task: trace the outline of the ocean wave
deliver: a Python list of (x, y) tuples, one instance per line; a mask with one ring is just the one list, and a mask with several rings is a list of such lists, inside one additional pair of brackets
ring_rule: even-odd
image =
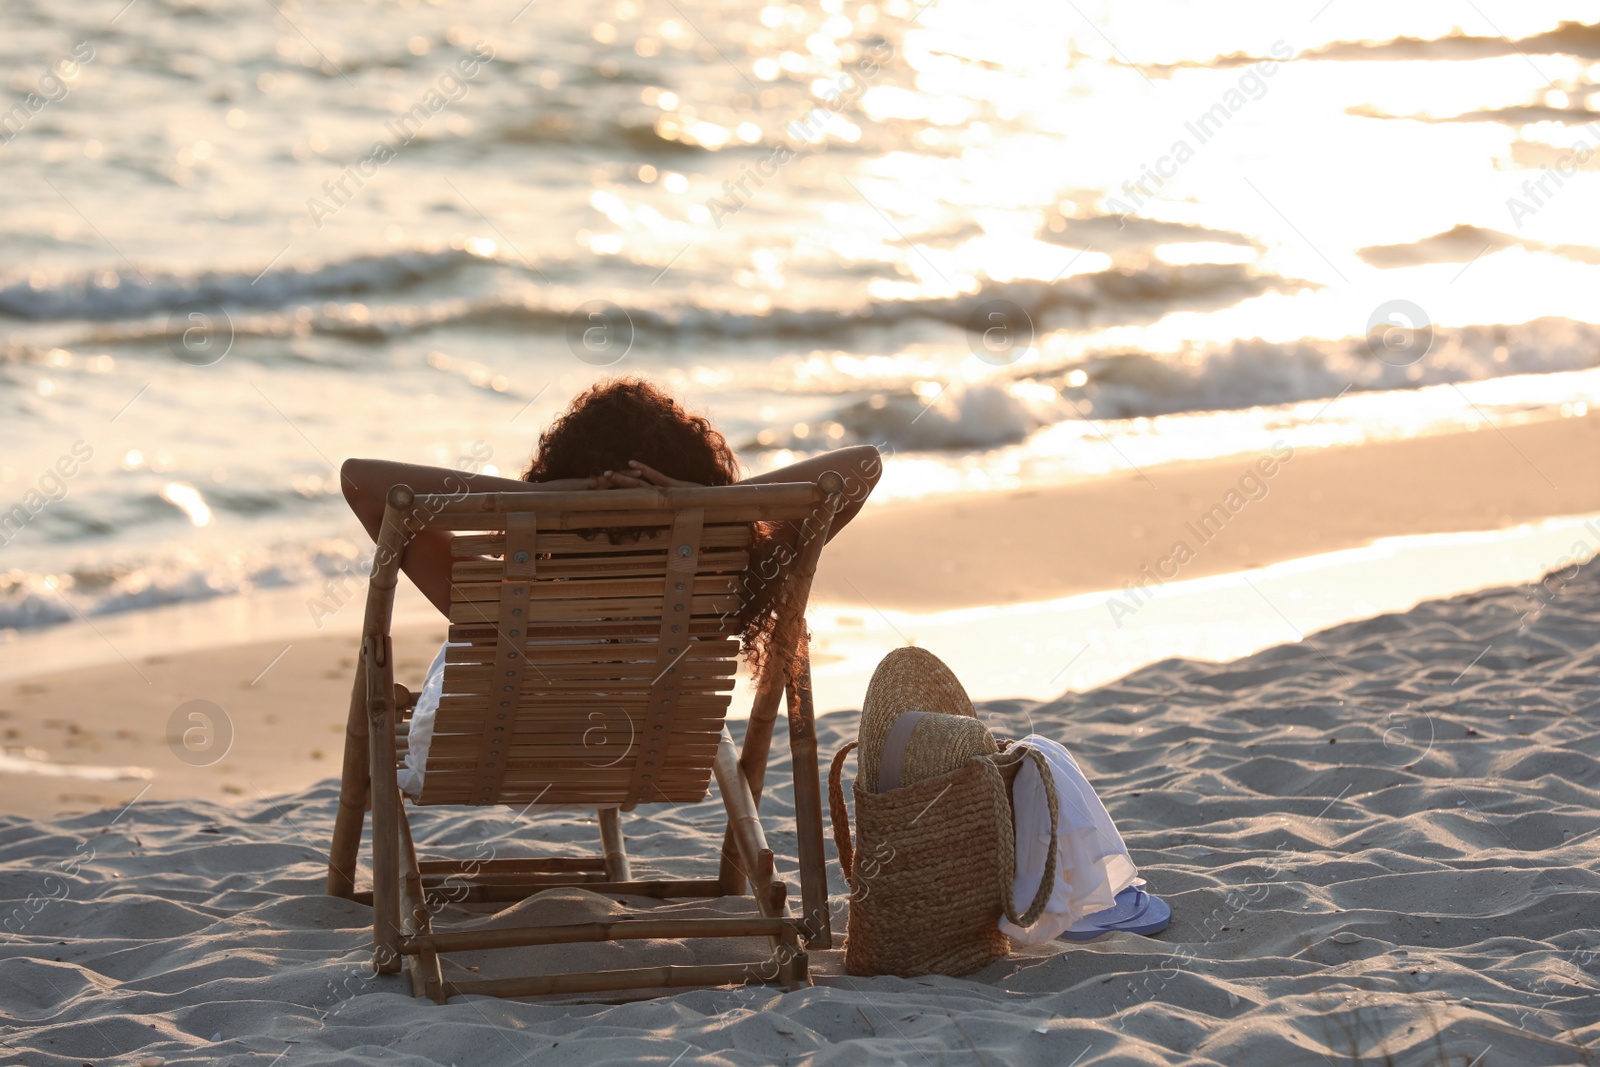
[[(403, 290), (488, 259), (469, 251), (442, 250), (357, 258), (311, 269), (272, 271), (256, 280), (241, 273), (158, 277), (146, 283), (109, 272), (106, 280), (94, 273), (39, 286), (26, 279), (0, 285), (0, 313), (34, 319), (82, 319), (102, 321), (83, 339), (98, 344), (150, 342), (166, 339), (171, 325), (151, 317), (203, 299), (227, 310), (233, 337), (293, 337), (312, 333), (372, 344), (452, 327), (496, 327), (561, 332), (594, 291), (532, 284), (480, 295), (404, 299)], [(950, 296), (867, 301), (845, 306), (780, 307), (762, 311), (679, 302), (643, 287), (633, 291), (613, 284), (609, 293), (626, 313), (636, 337), (823, 338), (922, 321), (965, 327), (985, 304), (1001, 299), (1026, 313), (1036, 330), (1150, 322), (1173, 310), (1212, 310), (1270, 292), (1294, 293), (1315, 283), (1261, 272), (1245, 264), (1215, 263), (1176, 265), (1157, 263), (1142, 267), (1122, 266), (1063, 279), (984, 282), (976, 291)], [(361, 293), (363, 300), (337, 300)]]
[(1515, 247), (1531, 252), (1544, 252), (1591, 265), (1600, 264), (1600, 248), (1580, 245), (1562, 244), (1555, 245), (1490, 229), (1459, 223), (1450, 230), (1408, 243), (1364, 247), (1357, 250), (1357, 255), (1371, 265), (1382, 268), (1404, 267), (1430, 263), (1468, 263), (1485, 254)]
[(1060, 215), (1052, 218), (1050, 226), (1038, 235), (1041, 240), (1070, 247), (1090, 246), (1101, 252), (1148, 252), (1160, 245), (1188, 243), (1216, 243), (1254, 249), (1261, 248), (1259, 241), (1236, 231), (1208, 227), (1190, 223), (1175, 222), (1128, 214), (1095, 214), (1082, 216)]
[[(897, 326), (921, 320), (963, 327), (990, 301), (1004, 300), (1029, 316), (1036, 330), (1151, 321), (1171, 311), (1219, 308), (1272, 291), (1290, 293), (1313, 287), (1313, 283), (1261, 273), (1239, 264), (1156, 265), (1141, 269), (1120, 268), (1053, 281), (1030, 280), (983, 284), (976, 292), (954, 296), (872, 301), (845, 307), (777, 308), (762, 312), (674, 303), (633, 304), (623, 307), (636, 337), (827, 338), (866, 328)], [(305, 322), (313, 332), (372, 342), (449, 327), (500, 326), (552, 331), (565, 330), (579, 304), (568, 295), (531, 287), (523, 291), (391, 306), (323, 307)], [(297, 321), (279, 315), (254, 324), (235, 321), (235, 329), (292, 332)], [(629, 302), (629, 295), (618, 292), (617, 299)]]
[(227, 308), (273, 308), (296, 302), (380, 292), (392, 293), (425, 282), (441, 279), (469, 264), (486, 260), (471, 250), (410, 250), (359, 256), (309, 267), (280, 267), (261, 272), (223, 271), (188, 274), (139, 273), (109, 270), (78, 273), (51, 280), (36, 274), (0, 280), (0, 314), (28, 320), (72, 319), (98, 321), (139, 318), (176, 311), (196, 301), (212, 302)]
[[(1404, 366), (1378, 359), (1362, 337), (1333, 341), (1309, 339), (1284, 344), (1254, 338), (1207, 351), (1163, 355), (1141, 352), (1109, 352), (1051, 368), (1022, 370), (1010, 381), (952, 385), (946, 390), (886, 389), (843, 403), (818, 424), (826, 437), (836, 424), (833, 439), (850, 443), (872, 443), (902, 451), (957, 451), (994, 448), (1021, 442), (1038, 429), (1072, 419), (1115, 420), (1275, 406), (1336, 397), (1346, 392), (1382, 392), (1519, 375), (1584, 370), (1600, 366), (1600, 326), (1561, 319), (1540, 319), (1518, 326), (1477, 326), (1436, 330), (1425, 357)], [(815, 447), (815, 427), (811, 424), (767, 431), (743, 446), (749, 450), (780, 449), (803, 450)]]
[[(1356, 117), (1390, 120), (1400, 120), (1436, 124), (1486, 122), (1498, 123), (1517, 128), (1541, 122), (1554, 122), (1566, 125), (1591, 127), (1596, 123), (1597, 114), (1580, 103), (1570, 107), (1555, 107), (1544, 104), (1534, 104), (1475, 110), (1453, 115), (1437, 116), (1424, 113), (1399, 114), (1388, 112), (1367, 104), (1352, 105), (1346, 108), (1346, 113)], [(1589, 93), (1580, 94), (1580, 100)]]
[[(1249, 338), (1206, 352), (1164, 358), (1145, 353), (1113, 353), (1093, 357), (1080, 365), (1035, 376), (1034, 381), (1055, 385), (1094, 418), (1117, 419), (1189, 412), (1230, 410), (1331, 398), (1345, 391), (1389, 391), (1518, 375), (1580, 370), (1600, 366), (1600, 326), (1563, 319), (1540, 319), (1524, 324), (1433, 328), (1431, 345), (1416, 362), (1378, 358), (1363, 337), (1332, 341), (1309, 339), (1284, 344)], [(1085, 376), (1082, 386), (1073, 386), (1077, 372)]]
[[(1036, 430), (1068, 417), (1062, 400), (1012, 385), (988, 383), (958, 383), (928, 398), (914, 394), (878, 395), (842, 408), (834, 418), (852, 440), (887, 445), (899, 451), (932, 451), (989, 449), (1019, 442)], [(791, 437), (786, 446), (794, 447), (800, 443)]]
[[(1564, 20), (1554, 28), (1514, 40), (1503, 35), (1483, 36), (1457, 31), (1437, 38), (1397, 37), (1386, 41), (1340, 40), (1297, 53), (1294, 60), (1371, 61), (1467, 61), (1527, 55), (1572, 56), (1587, 59), (1600, 59), (1600, 25)], [(1240, 52), (1206, 59), (1194, 59), (1165, 64), (1143, 64), (1138, 67), (1146, 73), (1165, 78), (1182, 69), (1228, 69), (1279, 61), (1274, 57)]]
[(0, 572), (0, 629), (33, 630), (68, 622), (81, 617), (96, 617), (290, 586), (334, 583), (325, 593), (338, 607), (359, 596), (366, 573), (363, 559), (354, 543), (333, 538), (300, 544), (284, 543), (265, 549), (241, 544), (237, 549), (202, 552), (174, 545), (161, 555), (98, 564), (83, 563), (57, 574), (18, 569)]
[(703, 146), (664, 136), (656, 129), (653, 112), (642, 113), (612, 121), (585, 114), (576, 108), (556, 106), (534, 116), (506, 122), (478, 136), (487, 143), (548, 147), (574, 147), (614, 149), (623, 146), (647, 157), (704, 155), (709, 151)]
[[(299, 473), (287, 477), (280, 472), (263, 471), (255, 478), (236, 478), (224, 484), (211, 480), (203, 469), (169, 469), (160, 472), (120, 470), (115, 483), (98, 485), (93, 493), (74, 492), (36, 513), (13, 535), (13, 526), (0, 526), (0, 545), (14, 543), (29, 549), (115, 539), (134, 531), (149, 530), (153, 533), (189, 526), (183, 510), (173, 502), (173, 489), (192, 496), (207, 511), (225, 519), (259, 520), (271, 516), (296, 517), (325, 506), (341, 496), (337, 476)], [(0, 520), (11, 518), (10, 513), (0, 512)], [(5, 506), (17, 503), (15, 496)]]

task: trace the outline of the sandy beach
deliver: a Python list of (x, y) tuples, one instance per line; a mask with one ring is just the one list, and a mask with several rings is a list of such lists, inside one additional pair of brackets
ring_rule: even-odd
[[(856, 978), (841, 973), (847, 899), (830, 841), (836, 948), (812, 954), (816, 987), (792, 993), (745, 986), (604, 1006), (459, 999), (442, 1008), (411, 1000), (405, 980), (370, 975), (368, 909), (321, 895), (353, 641), (343, 631), (156, 655), (7, 680), (2, 721), (10, 757), (129, 769), (130, 777), (101, 781), (5, 773), (0, 872), (8, 937), (0, 948), (0, 998), (14, 1021), (5, 1039), (21, 1063), (451, 1063), (467, 1048), (482, 1064), (553, 1063), (1248, 1063), (1590, 1063), (1600, 955), (1589, 899), (1600, 886), (1596, 791), (1597, 576), (1592, 564), (1553, 572), (1537, 612), (1525, 588), (1482, 591), (1335, 627), (1227, 664), (1168, 659), (1081, 694), (981, 702), (982, 718), (1002, 736), (1040, 731), (1066, 742), (1089, 773), (1152, 887), (1173, 905), (1174, 925), (1157, 940), (1117, 934), (1086, 945), (1034, 946), (967, 978)], [(1350, 546), (1381, 532), (1530, 520), (1550, 509), (1600, 510), (1591, 419), (1294, 456), (1263, 500), (1193, 563), (1207, 570)], [(930, 529), (924, 503), (871, 511), (829, 553), (825, 582), (893, 603), (965, 604), (981, 589), (1067, 592), (1137, 571), (1146, 538), (1109, 536), (1112, 524), (1158, 531), (1227, 485), (1248, 458), (1154, 470), (1155, 494), (1136, 477), (949, 508), (945, 533)], [(487, 843), (500, 855), (583, 854), (596, 834), (592, 817), (418, 808), (418, 847)], [(720, 835), (720, 807), (708, 804), (644, 809), (625, 824), (637, 867), (677, 878), (703, 871)], [(1078, 548), (987, 553), (988, 572), (940, 568), (953, 536), (978, 544), (1049, 508)], [(643, 942), (584, 949), (587, 967), (736, 960), (737, 946)], [(536, 922), (602, 920), (621, 904), (580, 890), (543, 895)], [(881, 562), (887, 544), (912, 526), (924, 532), (921, 583), (893, 584)], [(792, 787), (780, 783), (764, 803), (781, 873), (793, 874)], [(401, 681), (418, 683), (439, 628), (413, 624), (397, 642)], [(178, 761), (173, 739), (197, 725), (226, 734), (221, 758)], [(824, 757), (855, 735), (856, 712), (841, 709), (819, 720)], [(526, 904), (439, 916), (479, 926), (531, 921)], [(744, 914), (746, 899), (660, 907), (664, 914)], [(562, 969), (573, 957), (530, 948), (517, 966)], [(491, 977), (504, 960), (458, 957)], [(772, 782), (788, 773), (780, 728)]]
[[(927, 610), (1048, 599), (1158, 579), (1219, 574), (1361, 545), (1381, 536), (1496, 529), (1549, 516), (1600, 512), (1600, 418), (1568, 419), (1358, 446), (1273, 452), (1269, 441), (1257, 454), (1169, 465), (1069, 486), (911, 503), (869, 511), (831, 551), (819, 576), (818, 596), (829, 601), (870, 601), (880, 607)], [(1193, 557), (1180, 563), (1172, 551), (1175, 542), (1186, 541)], [(1254, 476), (1253, 493), (1239, 485)]]
[[(1489, 590), (1339, 627), (1229, 665), (1167, 660), (1095, 691), (1047, 702), (988, 701), (980, 714), (997, 733), (1049, 732), (1071, 746), (1103, 797), (1152, 887), (1173, 904), (1174, 924), (1159, 940), (1116, 934), (1086, 945), (1031, 948), (967, 978), (888, 979), (841, 976), (839, 949), (813, 954), (815, 987), (787, 994), (762, 987), (700, 991), (615, 1006), (458, 999), (443, 1008), (411, 999), (404, 979), (370, 977), (368, 909), (322, 895), (326, 844), (337, 793), (332, 782), (224, 803), (146, 795), (118, 811), (0, 822), (0, 878), (9, 935), (0, 948), (0, 992), (12, 1021), (5, 1038), (15, 1062), (47, 1067), (83, 1064), (350, 1063), (519, 1063), (996, 1063), (1573, 1064), (1599, 1057), (1600, 947), (1592, 903), (1599, 886), (1596, 701), (1600, 576), (1586, 566), (1553, 582), (1550, 603), (1526, 624), (1520, 590)], [(504, 854), (578, 854), (595, 836), (589, 817), (422, 810), (415, 819), (420, 848), (485, 841)], [(682, 877), (704, 869), (721, 833), (716, 804), (654, 808), (625, 823), (638, 866)], [(604, 916), (616, 903), (578, 890), (548, 894), (547, 921)], [(690, 952), (669, 942), (585, 950), (591, 965), (618, 965), (645, 952), (687, 963)], [(818, 723), (825, 753), (854, 735), (855, 715), (840, 711)], [(791, 810), (791, 788), (778, 785), (763, 808), (777, 827)], [(449, 919), (487, 924), (514, 921), (523, 908), (470, 916), (453, 907)], [(794, 872), (793, 838), (772, 834), (781, 874)], [(517, 962), (537, 968), (571, 964), (532, 949)], [(838, 929), (847, 906), (829, 846)], [(747, 901), (723, 900), (717, 910), (739, 914)]]

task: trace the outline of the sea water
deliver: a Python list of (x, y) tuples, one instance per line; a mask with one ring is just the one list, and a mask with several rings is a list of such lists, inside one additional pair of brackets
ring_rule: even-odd
[(336, 467), (347, 456), (378, 456), (515, 475), (547, 422), (583, 387), (614, 374), (647, 374), (714, 419), (755, 470), (827, 447), (870, 441), (889, 454), (883, 496), (993, 490), (1259, 449), (1277, 439), (1309, 447), (1588, 414), (1600, 400), (1600, 212), (1600, 4), (1145, 3), (764, 3), (745, 0), (263, 4), (249, 0), (17, 1), (0, 11), (0, 174), (0, 628), (14, 631), (324, 580), (353, 566), (362, 538), (341, 500)]

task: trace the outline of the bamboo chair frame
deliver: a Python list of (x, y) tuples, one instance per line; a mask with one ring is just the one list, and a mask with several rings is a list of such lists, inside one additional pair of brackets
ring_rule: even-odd
[[(776, 982), (793, 989), (810, 983), (805, 948), (831, 947), (818, 757), (803, 620), (811, 583), (832, 518), (842, 506), (843, 479), (830, 471), (816, 482), (677, 489), (418, 495), (402, 484), (390, 489), (374, 559), (346, 732), (340, 797), (329, 853), (327, 893), (373, 905), (375, 970), (390, 974), (408, 966), (415, 996), (586, 994), (645, 988)], [(553, 793), (550, 801), (600, 809), (598, 856), (419, 861), (397, 778), (413, 696), (396, 684), (389, 629), (405, 545), (421, 529), (459, 530), (452, 576), (451, 640), (472, 640), (475, 647), (447, 652), (445, 683), (419, 804), (525, 804)], [(621, 939), (625, 938), (765, 937), (769, 953), (754, 963), (671, 966), (480, 980), (445, 980), (439, 957), (446, 952)], [(629, 915), (610, 922), (449, 932), (434, 932), (430, 917), (446, 886), (453, 901), (516, 901), (560, 885), (664, 899), (754, 894), (759, 916), (668, 920)], [(754, 698), (741, 751), (723, 724), (733, 685), (735, 610), (752, 522), (786, 520), (800, 529), (798, 549), (780, 581), (795, 583)], [(704, 799), (714, 775), (729, 818), (716, 878), (641, 881), (633, 875), (618, 813), (640, 803)], [(758, 811), (779, 699), (786, 695), (793, 772), (802, 915), (789, 915), (786, 884), (777, 878)], [(573, 723), (586, 743), (586, 709), (625, 701), (633, 766), (600, 774), (583, 766), (571, 744)], [(372, 890), (358, 893), (356, 882), (365, 811), (372, 812)], [(618, 541), (592, 532), (632, 528), (643, 539)], [(502, 667), (512, 683), (492, 692)]]

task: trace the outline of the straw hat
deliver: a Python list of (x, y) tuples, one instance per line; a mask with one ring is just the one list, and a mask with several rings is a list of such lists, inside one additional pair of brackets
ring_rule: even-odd
[(998, 745), (979, 719), (968, 695), (951, 670), (931, 652), (915, 646), (897, 648), (882, 659), (868, 685), (859, 728), (858, 785), (876, 794), (885, 745), (896, 722), (906, 712), (921, 712), (904, 743), (898, 785), (905, 786), (955, 770), (973, 756), (998, 753)]

